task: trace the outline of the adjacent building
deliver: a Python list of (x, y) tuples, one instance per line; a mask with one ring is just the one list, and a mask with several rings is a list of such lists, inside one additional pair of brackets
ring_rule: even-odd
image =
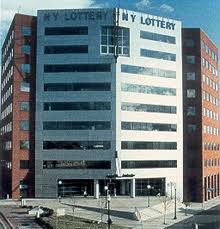
[(192, 201), (201, 202), (209, 200), (220, 195), (220, 143), (219, 130), (220, 126), (219, 117), (220, 108), (219, 103), (219, 89), (218, 66), (218, 50), (214, 43), (210, 39), (201, 29), (182, 29), (183, 51), (183, 95), (184, 117), (184, 200), (188, 202)]
[[(183, 181), (183, 164), (182, 79), (181, 22), (170, 19), (121, 9), (88, 9), (74, 10), (38, 10), (37, 39), (36, 115), (35, 180), (35, 197), (52, 197), (81, 194), (86, 190), (88, 194), (97, 197), (104, 192), (104, 188), (106, 184), (119, 195), (142, 195), (172, 192), (172, 183), (176, 185), (178, 196), (182, 199)], [(146, 189), (150, 184), (150, 190)]]
[(35, 89), (36, 43), (36, 17), (18, 14), (16, 14), (10, 27), (2, 48), (2, 64), (1, 87), (1, 116), (0, 131), (1, 151), (0, 155), (1, 171), (1, 184), (3, 197), (18, 198), (21, 196), (28, 197), (34, 196), (34, 153), (35, 105)]

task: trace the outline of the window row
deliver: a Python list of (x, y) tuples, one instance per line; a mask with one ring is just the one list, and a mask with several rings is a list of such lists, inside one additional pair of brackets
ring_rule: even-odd
[(10, 122), (5, 125), (1, 127), (1, 135), (5, 135), (4, 134), (12, 131), (12, 122)]
[(110, 72), (111, 70), (111, 65), (109, 64), (53, 64), (55, 65), (49, 64), (51, 65), (44, 65), (44, 72), (47, 73), (64, 72)]
[(77, 110), (85, 110), (83, 111), (90, 110), (111, 110), (111, 102), (53, 102), (49, 103), (44, 103), (44, 111), (60, 111)]
[(88, 35), (88, 27), (46, 27), (45, 30), (45, 34), (46, 36), (57, 35)]
[(49, 121), (47, 122), (43, 122), (43, 129), (46, 130), (110, 130), (111, 128), (111, 122), (103, 121), (83, 121), (79, 122), (63, 121)]
[(123, 91), (140, 93), (151, 94), (163, 95), (170, 96), (176, 96), (176, 89), (172, 88), (160, 87), (153, 86), (149, 86), (133, 84), (122, 83), (121, 86), (121, 90)]
[(130, 141), (122, 141), (121, 144), (121, 149), (126, 150), (176, 150), (177, 148), (177, 142), (152, 142)]
[(160, 59), (171, 61), (176, 61), (176, 54), (164, 52), (152, 50), (146, 49), (142, 49), (140, 50), (140, 54), (142, 57), (146, 57)]
[(219, 136), (219, 129), (211, 126), (205, 125), (203, 127), (203, 133), (206, 133), (212, 135)]
[(4, 94), (2, 91), (1, 98), (2, 96), (1, 104), (3, 105), (5, 101), (7, 101), (8, 98), (12, 95), (13, 91), (13, 85), (10, 85), (6, 92)]
[(2, 66), (2, 74), (4, 74), (11, 62), (14, 55), (14, 51), (13, 48), (11, 48), (9, 53), (6, 59), (3, 63)]
[(216, 98), (211, 94), (210, 94), (207, 92), (203, 90), (203, 100), (207, 101), (217, 106), (218, 106), (219, 100)]
[(2, 55), (3, 53), (2, 58), (3, 60), (7, 54), (8, 51), (12, 44), (14, 37), (15, 33), (14, 30), (12, 30), (10, 35), (8, 35), (8, 37), (7, 42), (2, 50)]
[(121, 164), (122, 169), (136, 169), (141, 168), (139, 169), (150, 168), (176, 168), (177, 166), (177, 161), (175, 160), (160, 160), (152, 161), (154, 160), (149, 160), (147, 161), (122, 161)]
[(205, 83), (211, 88), (217, 91), (218, 91), (218, 83), (216, 83), (207, 76), (204, 74), (203, 75), (203, 82)]
[[(4, 88), (8, 82), (9, 82), (13, 75), (13, 67), (12, 65), (10, 69), (9, 68), (5, 78), (3, 80), (1, 84), (1, 90), (3, 91)], [(3, 74), (2, 75), (3, 77)]]
[(12, 146), (12, 141), (5, 141), (7, 142), (3, 142), (3, 150), (11, 150)]
[(217, 121), (219, 120), (219, 116), (218, 113), (213, 112), (213, 111), (208, 109), (204, 107), (203, 110), (203, 116), (206, 117), (210, 118)]
[(109, 141), (44, 141), (43, 144), (43, 149), (46, 150), (107, 150), (111, 149), (111, 142)]
[(126, 111), (144, 112), (148, 112), (163, 113), (169, 113), (176, 114), (176, 106), (172, 106), (158, 105), (147, 104), (131, 103), (122, 102), (121, 106), (121, 110)]
[(215, 143), (203, 143), (203, 150), (215, 151), (219, 151), (220, 149), (219, 144)]
[(175, 37), (161, 34), (155, 33), (144, 31), (140, 31), (140, 38), (145, 39), (156, 41), (172, 44), (176, 44), (176, 39)]
[(209, 63), (206, 59), (202, 57), (201, 60), (202, 66), (208, 69), (213, 75), (218, 76), (218, 70), (216, 69), (215, 68), (212, 64)]
[(129, 56), (129, 42), (130, 44), (129, 29), (127, 28), (117, 27), (107, 26), (103, 26), (101, 30), (101, 54), (109, 54)]
[(213, 60), (217, 61), (218, 59), (217, 53), (216, 55), (214, 51), (213, 52), (211, 48), (209, 48), (207, 44), (202, 40), (201, 41), (201, 48), (207, 52), (205, 53), (209, 53), (208, 54)]
[(80, 53), (88, 53), (88, 45), (55, 45), (51, 46), (45, 46), (44, 49), (44, 54), (63, 54)]
[(43, 161), (43, 169), (111, 169), (111, 161), (92, 161), (78, 160), (70, 161), (72, 160), (55, 161), (49, 160), (51, 161)]
[(216, 159), (212, 159), (204, 160), (204, 167), (209, 167), (220, 166), (220, 159), (218, 158), (214, 158)]
[(109, 83), (47, 83), (49, 84), (44, 84), (44, 91), (110, 91), (111, 89), (111, 84)]
[(10, 103), (1, 113), (1, 120), (2, 120), (6, 117), (11, 113), (12, 113), (12, 108), (13, 110), (12, 105), (12, 103)]
[(171, 70), (166, 70), (157, 68), (141, 67), (142, 66), (126, 65), (122, 64), (121, 67), (121, 72), (134, 74), (145, 75), (157, 77), (172, 78), (176, 79), (176, 72)]
[(167, 131), (176, 132), (177, 130), (177, 125), (175, 124), (170, 124), (156, 123), (152, 123), (134, 122), (121, 122), (121, 129), (124, 130), (132, 130), (149, 131)]

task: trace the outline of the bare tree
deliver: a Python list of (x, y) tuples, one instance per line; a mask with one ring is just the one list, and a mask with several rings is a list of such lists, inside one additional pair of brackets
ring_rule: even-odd
[(159, 196), (162, 203), (163, 209), (163, 223), (166, 224), (166, 215), (168, 207), (172, 204), (172, 202), (170, 198), (169, 198), (167, 194), (163, 195), (165, 196)]

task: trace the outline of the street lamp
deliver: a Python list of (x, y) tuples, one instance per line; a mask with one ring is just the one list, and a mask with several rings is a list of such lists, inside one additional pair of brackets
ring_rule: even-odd
[(152, 186), (148, 184), (147, 187), (148, 203), (148, 207), (150, 207), (150, 189), (154, 189), (153, 188)]
[(62, 188), (63, 190), (62, 189), (63, 195), (64, 198), (64, 185), (62, 181), (60, 180), (59, 179), (58, 184), (61, 186), (63, 184)]
[(173, 187), (174, 185), (174, 219), (177, 219), (176, 210), (177, 206), (176, 205), (176, 184), (174, 183)]
[(108, 222), (107, 220), (108, 225), (108, 229), (111, 229), (112, 219), (111, 221), (110, 214), (110, 203), (111, 199), (110, 194), (108, 187), (109, 186), (105, 186), (104, 188), (106, 192), (106, 200), (108, 212)]

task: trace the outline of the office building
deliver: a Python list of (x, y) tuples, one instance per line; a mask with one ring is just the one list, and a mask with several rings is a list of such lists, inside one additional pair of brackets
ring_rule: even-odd
[(220, 142), (219, 131), (220, 126), (219, 117), (220, 108), (219, 105), (219, 89), (218, 66), (218, 51), (216, 46), (204, 32), (200, 29), (182, 29), (183, 50), (183, 92), (184, 120), (184, 200), (187, 202), (203, 202), (219, 196), (220, 192), (220, 152), (219, 146)]
[(4, 197), (17, 198), (21, 196), (26, 197), (34, 197), (34, 151), (35, 107), (35, 85), (36, 35), (36, 17), (18, 14), (16, 14), (9, 29), (2, 47), (2, 63), (1, 86), (1, 103), (0, 146), (1, 184), (1, 191)]
[(175, 184), (178, 196), (182, 199), (183, 187), (183, 133), (182, 88), (182, 60), (181, 23), (175, 20), (121, 9), (73, 9), (68, 10), (38, 10), (37, 35), (36, 102), (35, 183), (35, 197), (54, 197), (81, 194), (85, 191), (98, 198), (99, 194), (104, 194), (104, 186), (108, 183), (110, 190), (115, 190), (118, 195), (151, 195), (172, 193)]

